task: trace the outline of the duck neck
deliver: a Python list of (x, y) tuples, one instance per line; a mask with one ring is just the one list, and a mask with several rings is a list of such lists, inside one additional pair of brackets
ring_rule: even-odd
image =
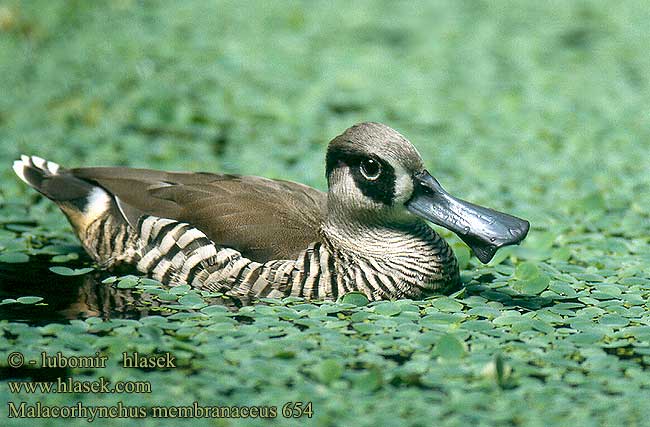
[(459, 279), (457, 261), (449, 245), (432, 229), (423, 221), (415, 217), (408, 221), (387, 223), (379, 221), (338, 221), (328, 218), (321, 228), (323, 239), (339, 262), (338, 268), (353, 281), (359, 281), (359, 277), (367, 277), (369, 272), (376, 273), (376, 280), (392, 283), (396, 289), (395, 293), (383, 297), (415, 297), (429, 290), (445, 290), (450, 287), (456, 287), (459, 283)]

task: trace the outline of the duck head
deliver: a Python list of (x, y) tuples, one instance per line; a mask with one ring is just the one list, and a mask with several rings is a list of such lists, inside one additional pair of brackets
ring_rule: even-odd
[(364, 225), (403, 226), (424, 219), (456, 233), (472, 250), (481, 262), (488, 263), (500, 247), (519, 243), (525, 238), (529, 229), (529, 222), (520, 218), (456, 198), (446, 192), (438, 182), (426, 169), (419, 154), (413, 145), (394, 129), (379, 123), (361, 123), (350, 128), (329, 143), (326, 159), (326, 172), (328, 183), (328, 218)]

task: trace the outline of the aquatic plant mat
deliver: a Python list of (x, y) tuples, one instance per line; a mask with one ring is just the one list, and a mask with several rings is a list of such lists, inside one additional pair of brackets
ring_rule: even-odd
[[(4, 425), (89, 425), (172, 425), (172, 417), (193, 417), (196, 425), (441, 426), (647, 425), (650, 406), (650, 160), (649, 145), (650, 10), (639, 2), (497, 2), (364, 3), (206, 2), (64, 2), (15, 0), (0, 2), (0, 337), (0, 412)], [(463, 267), (464, 291), (450, 296), (371, 303), (355, 293), (338, 302), (306, 302), (298, 299), (264, 300), (255, 305), (181, 287), (170, 289), (130, 271), (103, 272), (89, 261), (57, 208), (17, 180), (9, 166), (19, 154), (36, 154), (67, 166), (113, 165), (250, 174), (289, 179), (324, 188), (325, 143), (354, 122), (378, 120), (399, 130), (416, 144), (430, 172), (454, 195), (531, 220), (531, 234), (522, 246), (501, 250), (489, 265), (481, 265), (458, 239), (445, 232)], [(21, 381), (55, 382), (59, 379), (71, 393), (30, 392)], [(126, 386), (130, 393), (95, 393), (82, 390), (103, 378), (109, 387)], [(97, 408), (115, 408), (111, 421), (104, 418)], [(40, 369), (43, 351), (47, 362), (61, 367)], [(37, 419), (7, 418), (13, 414), (47, 417)]]

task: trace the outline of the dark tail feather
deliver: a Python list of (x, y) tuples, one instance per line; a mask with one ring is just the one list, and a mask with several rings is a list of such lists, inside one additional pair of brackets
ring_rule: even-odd
[(86, 251), (98, 262), (107, 266), (123, 261), (131, 260), (136, 256), (129, 232), (128, 225), (118, 207), (116, 198), (101, 187), (93, 183), (77, 177), (71, 172), (62, 168), (58, 164), (48, 161), (36, 156), (23, 156), (13, 163), (13, 168), (15, 172), (22, 180), (42, 194), (55, 202), (68, 218)]
[(20, 160), (16, 160), (13, 165), (14, 172), (25, 182), (36, 190), (56, 203), (67, 216), (83, 243), (87, 227), (94, 221), (109, 214), (109, 210), (114, 209), (115, 205), (113, 197), (102, 188), (82, 179), (76, 177), (68, 171), (57, 164), (35, 156), (27, 156), (23, 155)]
[(90, 194), (97, 187), (68, 173), (57, 164), (46, 160), (36, 156), (27, 156), (23, 155), (20, 160), (14, 161), (13, 168), (18, 177), (42, 194), (56, 202), (67, 202), (77, 206), (79, 210), (83, 210), (85, 202)]

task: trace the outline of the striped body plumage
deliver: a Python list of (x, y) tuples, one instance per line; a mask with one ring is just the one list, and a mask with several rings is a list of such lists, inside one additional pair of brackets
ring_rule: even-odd
[[(138, 270), (164, 283), (171, 285), (188, 284), (194, 288), (219, 292), (238, 297), (274, 297), (297, 296), (312, 299), (335, 299), (339, 296), (352, 291), (361, 291), (373, 299), (396, 297), (416, 297), (428, 289), (422, 283), (430, 283), (429, 290), (444, 290), (446, 286), (458, 286), (458, 267), (450, 247), (428, 227), (422, 227), (419, 233), (406, 239), (396, 238), (378, 253), (359, 257), (355, 252), (336, 248), (325, 235), (322, 242), (313, 242), (294, 260), (272, 260), (262, 263), (250, 260), (234, 249), (216, 245), (199, 230), (186, 223), (152, 216), (143, 216), (133, 231), (127, 223), (114, 224), (115, 216), (105, 215), (93, 222), (85, 233), (84, 246), (92, 256), (106, 267), (121, 263), (135, 264)], [(422, 258), (422, 263), (413, 263), (408, 248), (414, 248)], [(449, 261), (439, 265), (426, 261), (435, 257)]]
[(327, 159), (328, 194), (298, 184), (255, 177), (209, 174), (185, 174), (123, 168), (87, 168), (67, 170), (35, 156), (24, 156), (13, 165), (19, 177), (58, 204), (71, 222), (86, 251), (101, 265), (107, 268), (123, 263), (135, 265), (138, 270), (170, 285), (188, 284), (194, 288), (221, 292), (238, 298), (301, 296), (310, 299), (333, 299), (352, 291), (362, 291), (370, 300), (405, 297), (416, 298), (429, 291), (448, 291), (460, 285), (457, 261), (448, 244), (423, 221), (423, 217), (456, 231), (472, 248), (482, 261), (491, 257), (499, 246), (518, 242), (525, 237), (529, 224), (517, 218), (451, 198), (424, 169), (419, 156), (411, 144), (395, 131), (383, 125), (366, 123), (351, 128), (330, 143)]

